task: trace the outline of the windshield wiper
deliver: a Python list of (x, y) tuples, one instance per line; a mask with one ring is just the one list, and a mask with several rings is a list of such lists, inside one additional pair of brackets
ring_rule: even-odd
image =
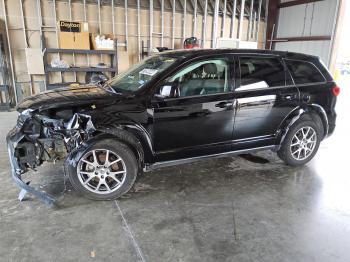
[(117, 92), (107, 81), (105, 84), (101, 85), (106, 91), (111, 92), (117, 94), (122, 94), (122, 92)]

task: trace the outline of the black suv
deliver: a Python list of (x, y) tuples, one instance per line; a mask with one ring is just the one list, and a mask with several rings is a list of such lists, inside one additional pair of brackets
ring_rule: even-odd
[(150, 57), (104, 84), (79, 86), (57, 89), (27, 98), (18, 105), (19, 116), (17, 126), (9, 133), (7, 138), (13, 176), (19, 186), (50, 203), (54, 201), (52, 197), (36, 190), (22, 180), (22, 174), (29, 169), (34, 169), (45, 161), (65, 160), (65, 170), (73, 187), (91, 199), (114, 199), (126, 193), (132, 186), (140, 172), (171, 165), (175, 165), (201, 159), (269, 149), (275, 151), (285, 163), (295, 166), (305, 164), (314, 157), (321, 141), (332, 133), (335, 127), (336, 114), (334, 110), (339, 89), (329, 73), (317, 57), (296, 53), (256, 50), (217, 50), (169, 51)]

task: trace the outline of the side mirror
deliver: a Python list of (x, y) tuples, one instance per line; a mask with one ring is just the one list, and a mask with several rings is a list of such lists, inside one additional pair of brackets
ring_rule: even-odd
[(164, 99), (165, 98), (175, 98), (180, 96), (180, 91), (177, 84), (175, 83), (166, 83), (160, 87), (159, 92), (155, 95), (156, 97)]

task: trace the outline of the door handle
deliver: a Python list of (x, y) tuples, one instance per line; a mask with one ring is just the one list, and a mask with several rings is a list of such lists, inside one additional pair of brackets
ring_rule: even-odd
[(289, 100), (287, 101), (295, 100), (297, 96), (294, 94), (285, 94), (287, 95), (283, 95), (280, 97), (284, 100)]
[(226, 108), (234, 106), (233, 105), (233, 103), (231, 102), (221, 102), (217, 104), (214, 106), (221, 108)]

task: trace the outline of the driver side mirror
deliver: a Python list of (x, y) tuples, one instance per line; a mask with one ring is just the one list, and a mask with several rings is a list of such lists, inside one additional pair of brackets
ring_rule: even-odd
[(157, 94), (155, 95), (156, 97), (164, 99), (165, 98), (176, 98), (180, 96), (180, 91), (177, 83), (164, 83), (160, 88)]

